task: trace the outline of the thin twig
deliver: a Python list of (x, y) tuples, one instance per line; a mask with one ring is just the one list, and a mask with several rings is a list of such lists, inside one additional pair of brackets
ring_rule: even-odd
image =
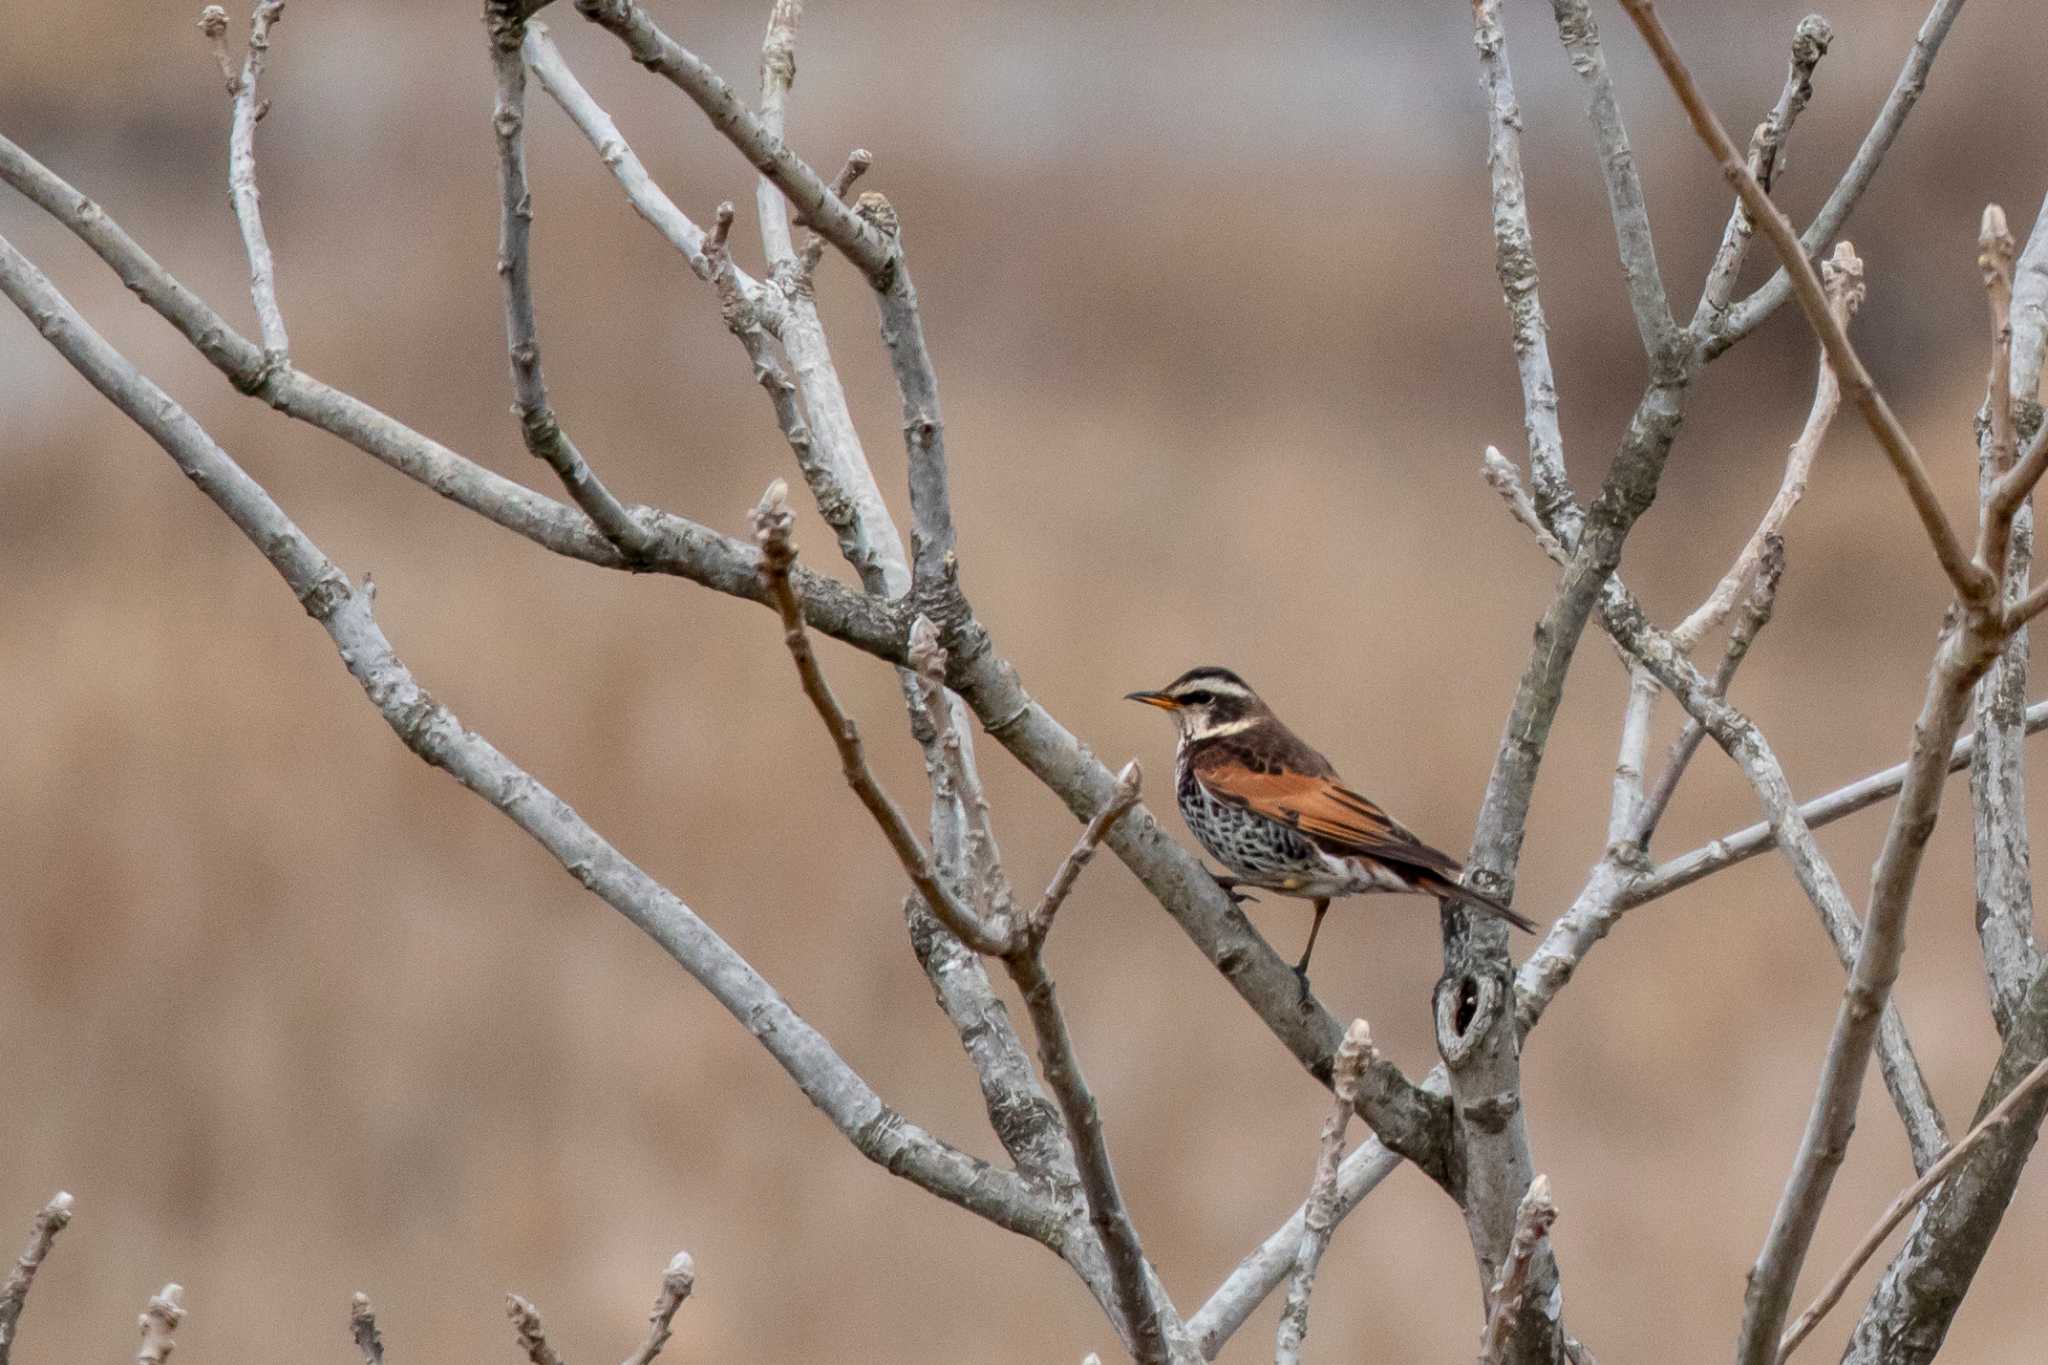
[(678, 1252), (672, 1259), (664, 1273), (659, 1294), (649, 1315), (649, 1331), (641, 1346), (625, 1360), (624, 1365), (651, 1365), (671, 1337), (671, 1324), (680, 1307), (693, 1291), (695, 1280), (693, 1260), (687, 1252)]
[[(1308, 1213), (1307, 1203), (1297, 1207), (1281, 1225), (1240, 1261), (1186, 1324), (1205, 1359), (1214, 1359), (1235, 1333), (1273, 1291), (1290, 1278), (1298, 1257)], [(1341, 1222), (1402, 1163), (1402, 1158), (1373, 1137), (1347, 1153), (1339, 1167), (1333, 1222)], [(1421, 1084), (1441, 1090), (1446, 1083), (1443, 1068), (1439, 1068)]]
[(841, 1134), (870, 1162), (1010, 1231), (1056, 1246), (1067, 1233), (1066, 1211), (1021, 1178), (953, 1148), (886, 1104), (811, 1025), (690, 908), (591, 828), (571, 807), (429, 695), (397, 656), (372, 615), (371, 602), (184, 410), (115, 351), (13, 246), (0, 237), (0, 289), (31, 319), (54, 348), (104, 396), (149, 435), (259, 550), (331, 639), (351, 675), (396, 735), (425, 762), (447, 771), (531, 836), (584, 886), (650, 936), (768, 1051)]
[(1779, 1342), (1777, 1361), (1783, 1362), (1838, 1302), (1851, 1281), (1902, 1219), (2008, 1118), (2030, 1094), (2048, 1082), (2048, 1058), (2037, 1064), (1992, 1110), (1915, 1181), (1896, 1196), (1809, 1307), (1795, 1321)]
[[(1568, 534), (1575, 532), (1579, 514), (1568, 479), (1558, 418), (1558, 393), (1547, 342), (1548, 325), (1539, 294), (1539, 277), (1520, 151), (1521, 113), (1516, 99), (1497, 0), (1473, 0), (1474, 44), (1479, 56), (1482, 88), (1487, 100), (1488, 160), (1496, 270), (1511, 323), (1511, 339), (1523, 401), (1532, 484), (1543, 505), (1543, 521), (1559, 521)], [(1551, 557), (1563, 563), (1561, 547)]]
[[(1935, 0), (1912, 42), (1898, 76), (1851, 162), (1798, 243), (1801, 256), (1810, 257), (1822, 250), (1839, 232), (1874, 177), (1922, 92), (1939, 51), (1964, 0)], [(1782, 305), (1795, 288), (1790, 271), (1782, 269), (1728, 313), (1725, 324), (1704, 343), (1702, 357), (1710, 360), (1743, 339)]]
[(932, 861), (910, 829), (902, 813), (869, 771), (856, 727), (840, 707), (812, 652), (798, 602), (788, 580), (796, 553), (791, 534), (793, 517), (787, 506), (787, 485), (776, 479), (753, 511), (754, 532), (762, 551), (762, 573), (782, 617), (785, 643), (797, 668), (802, 687), (833, 739), (848, 783), (870, 813), (921, 896), (956, 936), (979, 952), (1001, 957), (1012, 945), (997, 926), (986, 925), (938, 879)]
[(1060, 864), (1040, 901), (1026, 921), (1026, 935), (1029, 940), (1042, 943), (1049, 932), (1054, 918), (1084, 868), (1091, 859), (1112, 825), (1136, 804), (1140, 796), (1142, 771), (1137, 761), (1132, 759), (1118, 774), (1116, 788), (1112, 798), (1088, 821), (1076, 843)]
[(1345, 1132), (1354, 1109), (1365, 1067), (1375, 1050), (1365, 1019), (1355, 1019), (1348, 1028), (1333, 1060), (1334, 1109), (1322, 1127), (1316, 1163), (1306, 1202), (1302, 1230), (1276, 1334), (1275, 1365), (1298, 1365), (1308, 1328), (1310, 1302), (1318, 1269), (1339, 1217), (1338, 1174), (1343, 1153)]
[(1679, 330), (1671, 314), (1659, 269), (1644, 194), (1588, 0), (1552, 0), (1558, 33), (1573, 68), (1586, 84), (1587, 111), (1592, 127), (1631, 302), (1643, 349), (1654, 374), (1671, 370), (1679, 365)]
[[(1787, 78), (1776, 104), (1751, 136), (1747, 165), (1767, 192), (1773, 185), (1783, 146), (1794, 123), (1812, 96), (1812, 76), (1833, 40), (1833, 31), (1825, 16), (1814, 14), (1804, 17), (1794, 29)], [(1736, 198), (1689, 330), (1695, 341), (1708, 337), (1726, 316), (1732, 294), (1753, 237), (1754, 223), (1740, 197)]]
[(384, 1365), (384, 1346), (371, 1302), (365, 1293), (358, 1292), (352, 1295), (349, 1324), (351, 1336), (365, 1365)]
[[(1622, 896), (1624, 909), (1646, 904), (1772, 849), (1775, 842), (1770, 823), (1762, 821), (1731, 832), (1685, 854), (1667, 860), (1633, 882)], [(1909, 765), (1901, 763), (1868, 775), (1797, 807), (1799, 818), (1808, 828), (1817, 829), (1896, 796), (1903, 786)], [(1981, 740), (1975, 732), (1958, 739), (1952, 747), (1946, 771), (1952, 774), (1967, 767)], [(2029, 705), (2024, 714), (2024, 732), (2031, 736), (2048, 728), (2048, 699)]]
[(1943, 569), (1962, 602), (1980, 606), (1992, 601), (1997, 583), (1983, 565), (1973, 561), (1951, 526), (1919, 454), (1830, 309), (1822, 281), (1804, 253), (1794, 229), (1758, 183), (1700, 91), (1647, 0), (1621, 0), (1655, 56), (1694, 127), (1769, 238), (1792, 277), (1795, 293), (1812, 329), (1817, 333), (1841, 381), (1857, 402), (1869, 426), (1906, 489)]
[[(1748, 592), (1730, 630), (1718, 668), (1711, 682), (1714, 696), (1725, 697), (1736, 674), (1764, 626), (1770, 622), (1785, 567), (1783, 539), (1773, 532), (1764, 539)], [(1631, 845), (1636, 852), (1645, 852), (1656, 828), (1676, 792), (1677, 786), (1706, 733), (1704, 725), (1690, 717), (1674, 742), (1658, 779), (1651, 787), (1637, 813), (1637, 826), (1631, 833)]]
[(2039, 475), (2007, 481), (2005, 474), (2014, 473), (2017, 451), (2011, 383), (2012, 320), (2011, 315), (2016, 247), (2002, 208), (1994, 204), (1984, 208), (1980, 232), (1978, 261), (1990, 314), (1992, 356), (1986, 396), (1987, 457), (1995, 478), (1989, 495), (1980, 499), (1980, 559), (2001, 586), (2005, 580), (2014, 513), (2020, 500), (2030, 492)]
[[(271, 28), (282, 16), (285, 0), (258, 0), (252, 11), (249, 44), (240, 75), (229, 83), (233, 98), (229, 166), (230, 197), (243, 240), (250, 271), (250, 287), (267, 361), (274, 366), (288, 364), (289, 342), (276, 291), (275, 265), (260, 215), (260, 197), (255, 178), (254, 134), (257, 122), (268, 112), (268, 101), (258, 101), (258, 85), (269, 54)], [(205, 16), (201, 28), (212, 36)]]
[(1530, 1266), (1537, 1249), (1558, 1216), (1547, 1174), (1534, 1177), (1517, 1209), (1514, 1233), (1506, 1260), (1489, 1294), (1489, 1308), (1478, 1355), (1479, 1365), (1498, 1365), (1503, 1359), (1524, 1298)]
[(17, 1325), (37, 1272), (50, 1251), (57, 1236), (71, 1221), (74, 1202), (69, 1192), (58, 1192), (33, 1219), (28, 1241), (0, 1290), (0, 1365), (8, 1365), (12, 1345), (17, 1333)]
[(548, 465), (600, 532), (631, 561), (644, 559), (653, 544), (653, 534), (633, 517), (597, 476), (561, 426), (549, 403), (541, 361), (530, 276), (530, 236), (532, 201), (524, 167), (525, 66), (521, 51), (525, 33), (504, 11), (512, 0), (492, 0), (488, 33), (497, 83), (492, 125), (497, 140), (501, 207), (497, 271), (504, 283), (507, 345), (515, 392), (515, 410), (528, 451)]
[(1524, 489), (1516, 468), (1496, 447), (1488, 445), (1482, 453), (1482, 473), (1487, 482), (1503, 500), (1512, 514), (1533, 536), (1539, 547), (1552, 562), (1561, 568), (1569, 566), (1572, 554), (1549, 529), (1529, 493)]
[(235, 94), (240, 78), (225, 39), (225, 35), (229, 25), (229, 17), (226, 9), (217, 3), (203, 6), (196, 25), (208, 43), (222, 74), (225, 89), (231, 97)]
[(659, 29), (635, 0), (577, 0), (577, 12), (620, 38), (640, 65), (664, 77), (695, 101), (719, 131), (784, 192), (803, 219), (850, 259), (879, 288), (886, 287), (895, 266), (894, 246), (833, 193), (828, 183), (765, 128), (729, 84), (703, 61)]
[(1090, 1227), (1105, 1250), (1111, 1273), (1110, 1308), (1135, 1359), (1145, 1365), (1162, 1365), (1182, 1352), (1175, 1347), (1185, 1341), (1185, 1332), (1169, 1335), (1165, 1319), (1172, 1307), (1151, 1280), (1139, 1236), (1120, 1192), (1095, 1098), (1084, 1077), (1052, 979), (1043, 966), (1042, 945), (1031, 944), (1003, 958), (1032, 1019), (1045, 1081), (1059, 1105), (1072, 1143)]
[(562, 1358), (547, 1340), (545, 1328), (535, 1307), (531, 1302), (516, 1294), (508, 1293), (506, 1297), (507, 1312), (513, 1324), (518, 1342), (531, 1365), (564, 1365)]
[(137, 1365), (165, 1365), (175, 1348), (173, 1334), (181, 1324), (185, 1311), (182, 1299), (182, 1286), (171, 1282), (148, 1301), (138, 1320), (140, 1343), (136, 1355)]
[[(1770, 539), (1782, 535), (1785, 524), (1803, 496), (1812, 466), (1841, 402), (1841, 386), (1825, 353), (1820, 357), (1811, 407), (1801, 431), (1789, 450), (1781, 483), (1770, 505), (1722, 579), (1698, 608), (1670, 632), (1681, 649), (1689, 653), (1732, 612), (1744, 585), (1753, 578)], [(1865, 298), (1864, 268), (1848, 242), (1841, 242), (1822, 268), (1831, 314), (1844, 327)]]

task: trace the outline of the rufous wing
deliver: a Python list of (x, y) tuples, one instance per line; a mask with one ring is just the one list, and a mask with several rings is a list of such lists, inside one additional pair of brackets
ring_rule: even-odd
[(1530, 921), (1488, 896), (1457, 884), (1463, 869), (1455, 858), (1425, 844), (1375, 803), (1330, 777), (1293, 772), (1259, 772), (1222, 754), (1205, 764), (1198, 755), (1194, 762), (1195, 777), (1215, 798), (1292, 826), (1332, 853), (1362, 855), (1388, 862), (1427, 889), (1457, 896), (1529, 930), (1534, 927)]

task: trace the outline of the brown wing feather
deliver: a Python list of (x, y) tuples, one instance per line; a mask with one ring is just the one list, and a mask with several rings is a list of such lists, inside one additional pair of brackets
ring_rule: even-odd
[(1206, 764), (1198, 754), (1193, 763), (1196, 778), (1218, 798), (1291, 825), (1334, 854), (1362, 854), (1394, 864), (1430, 889), (1451, 893), (1529, 930), (1534, 924), (1491, 897), (1456, 884), (1463, 869), (1456, 859), (1424, 843), (1373, 802), (1330, 777), (1293, 772), (1257, 772), (1220, 754)]

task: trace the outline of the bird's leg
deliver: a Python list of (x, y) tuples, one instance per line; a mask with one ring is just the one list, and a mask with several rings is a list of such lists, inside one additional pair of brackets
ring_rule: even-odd
[(1330, 903), (1329, 898), (1325, 897), (1313, 900), (1314, 917), (1309, 937), (1301, 958), (1295, 969), (1304, 996), (1308, 995), (1308, 982), (1307, 969), (1319, 929)]
[(1234, 904), (1257, 903), (1257, 898), (1238, 890), (1243, 883), (1239, 878), (1211, 871), (1210, 875), (1218, 887)]

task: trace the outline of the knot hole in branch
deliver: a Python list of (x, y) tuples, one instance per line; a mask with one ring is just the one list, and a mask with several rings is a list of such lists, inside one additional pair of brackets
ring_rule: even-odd
[(1501, 1019), (1507, 994), (1503, 977), (1490, 971), (1471, 968), (1446, 973), (1438, 982), (1433, 997), (1438, 1050), (1446, 1065), (1455, 1070), (1466, 1064), (1481, 1049)]

